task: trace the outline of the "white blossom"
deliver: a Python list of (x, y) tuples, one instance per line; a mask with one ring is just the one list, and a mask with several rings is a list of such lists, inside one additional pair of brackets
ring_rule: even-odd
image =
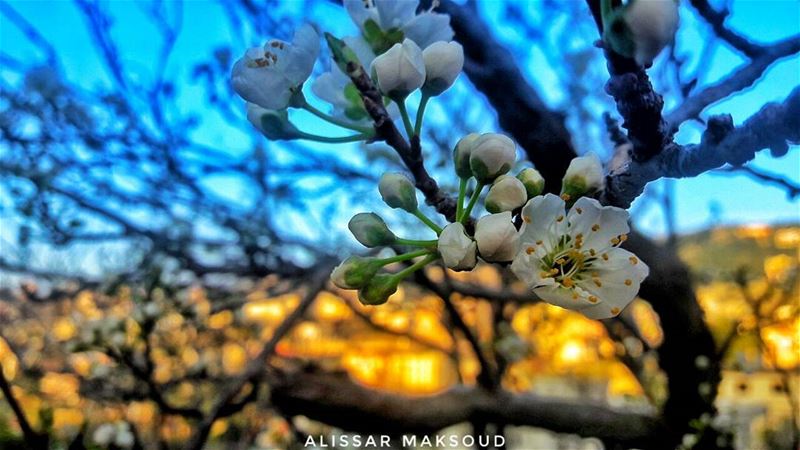
[(401, 43), (395, 44), (387, 51), (373, 60), (370, 70), (380, 90), (386, 95), (395, 99), (403, 99), (409, 94), (422, 86), (425, 80), (425, 67), (421, 49), (413, 41), (406, 39)]
[(436, 41), (451, 41), (454, 35), (448, 15), (436, 13), (432, 9), (416, 13), (419, 4), (418, 0), (344, 0), (344, 5), (353, 22), (361, 29), (363, 35), (377, 53), (389, 45), (400, 42), (405, 38), (412, 40), (420, 47), (425, 48)]
[(522, 210), (523, 224), (519, 234), (519, 251), (511, 266), (511, 271), (544, 301), (565, 308), (579, 311), (588, 317), (595, 319), (614, 317), (633, 300), (638, 293), (640, 284), (649, 273), (649, 268), (632, 253), (618, 247), (626, 238), (629, 231), (627, 211), (612, 206), (602, 206), (596, 200), (586, 197), (580, 198), (567, 213), (564, 200), (551, 193), (531, 199)]
[(495, 180), (490, 188), (485, 201), (486, 210), (492, 213), (496, 213), (506, 211), (511, 211), (524, 205), (528, 198), (526, 189), (522, 182), (517, 178), (506, 175), (502, 175)]
[(588, 153), (587, 155), (575, 158), (571, 161), (563, 178), (562, 183), (562, 194), (566, 194), (570, 198), (575, 199), (579, 196), (598, 191), (603, 188), (604, 182), (604, 177), (602, 164), (595, 153)]
[(457, 222), (448, 224), (443, 230), (439, 237), (437, 246), (440, 254), (446, 267), (459, 271), (464, 270), (470, 270), (474, 268), (477, 262), (476, 255), (477, 243), (466, 234), (464, 226)]
[(677, 0), (636, 0), (631, 2), (624, 12), (624, 19), (630, 31), (634, 46), (634, 59), (641, 65), (650, 64), (661, 51), (673, 41), (679, 23), (678, 4)]
[(517, 252), (518, 244), (518, 236), (517, 231), (512, 222), (512, 217), (511, 212), (506, 211), (501, 213), (488, 215), (480, 218), (477, 222), (474, 236), (479, 251), (482, 258), (490, 262), (500, 262), (512, 260)]
[(273, 39), (263, 46), (248, 49), (243, 57), (234, 64), (232, 72), (232, 85), (236, 93), (249, 102), (270, 110), (281, 110), (289, 106), (292, 96), (299, 91), (302, 85), (310, 75), (320, 50), (319, 36), (311, 25), (305, 24), (296, 31), (291, 43)]
[(426, 74), (426, 80), (423, 88), (423, 92), (433, 96), (441, 94), (451, 86), (462, 70), (464, 62), (464, 55), (462, 46), (456, 42), (448, 42), (440, 41), (434, 43), (423, 50), (423, 56)]
[(470, 166), (473, 174), (478, 181), (484, 183), (492, 182), (497, 176), (507, 173), (516, 160), (516, 147), (513, 141), (505, 135), (493, 133), (488, 133), (480, 136), (473, 145), (470, 157)]

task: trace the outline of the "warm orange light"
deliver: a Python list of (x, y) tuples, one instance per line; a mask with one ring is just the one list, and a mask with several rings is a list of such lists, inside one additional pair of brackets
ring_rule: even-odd
[(243, 312), (245, 320), (252, 322), (258, 322), (275, 323), (282, 319), (286, 314), (283, 304), (273, 301), (265, 301), (255, 302), (244, 305)]
[(561, 348), (558, 354), (558, 357), (561, 362), (567, 364), (573, 364), (579, 361), (583, 358), (585, 351), (583, 346), (579, 341), (572, 340), (565, 343)]
[(800, 319), (798, 319), (794, 327), (786, 325), (777, 325), (768, 327), (763, 330), (762, 336), (768, 348), (772, 361), (778, 368), (785, 369), (791, 369), (797, 366), (800, 361), (800, 345), (797, 333), (793, 336), (792, 328), (800, 329)]

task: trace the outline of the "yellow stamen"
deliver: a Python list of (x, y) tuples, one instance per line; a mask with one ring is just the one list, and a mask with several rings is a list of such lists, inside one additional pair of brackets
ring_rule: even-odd
[(563, 221), (564, 217), (563, 215), (559, 215), (556, 220), (558, 222), (559, 222)]
[(523, 216), (523, 221), (526, 223), (531, 223), (531, 220), (529, 216)]
[(620, 239), (615, 237), (616, 238), (612, 238), (610, 241), (612, 245), (618, 245), (620, 243)]
[(600, 280), (598, 279), (594, 279), (593, 281), (596, 286), (598, 287), (602, 287), (602, 284)]
[(590, 250), (589, 248), (589, 252), (591, 256), (595, 256), (596, 254), (596, 253), (595, 249), (591, 248)]
[(607, 254), (603, 254), (602, 257), (603, 260), (608, 261), (609, 259), (608, 255)]
[(537, 240), (536, 243), (536, 245), (542, 245), (543, 243), (543, 241), (541, 240)]
[(620, 310), (619, 308), (615, 307), (614, 306), (611, 310), (611, 313), (615, 315), (619, 314)]
[(565, 194), (561, 194), (561, 199), (565, 201), (569, 201), (571, 197), (569, 194), (563, 193)]
[(533, 247), (527, 247), (526, 252), (529, 255), (535, 252), (535, 248)]
[(565, 287), (570, 288), (574, 286), (574, 283), (572, 279), (570, 278), (564, 278), (562, 281), (562, 283)]
[(576, 208), (576, 212), (579, 214), (582, 214), (583, 211), (582, 208)]
[(599, 231), (600, 227), (600, 225), (598, 224), (594, 224), (591, 229), (591, 230), (595, 232)]
[(636, 265), (638, 263), (638, 259), (634, 256), (630, 256), (632, 257), (629, 257), (629, 260), (632, 265)]
[(595, 303), (599, 300), (596, 296), (592, 295), (591, 294), (588, 298), (588, 299), (591, 303)]
[(627, 286), (631, 286), (632, 284), (632, 280), (630, 279), (626, 279), (625, 281), (624, 279), (624, 284)]

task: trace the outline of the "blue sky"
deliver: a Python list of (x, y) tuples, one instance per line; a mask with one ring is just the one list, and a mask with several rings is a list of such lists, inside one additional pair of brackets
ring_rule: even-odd
[[(800, 220), (800, 202), (788, 200), (784, 192), (776, 187), (760, 184), (745, 177), (708, 174), (696, 178), (676, 181), (675, 186), (677, 214), (679, 231), (688, 232), (710, 225), (710, 205), (716, 205), (723, 223), (779, 223)], [(108, 83), (108, 79), (100, 69), (97, 53), (86, 30), (81, 15), (71, 1), (13, 1), (9, 4), (54, 43), (61, 56), (68, 80), (80, 80), (87, 87)], [(211, 49), (224, 44), (236, 46), (258, 43), (270, 36), (246, 36), (242, 43), (222, 19), (222, 9), (217, 2), (199, 0), (186, 2), (184, 9), (184, 26), (167, 70), (175, 77), (185, 78), (198, 56), (211, 54)], [(760, 42), (771, 42), (800, 32), (800, 2), (793, 0), (733, 1), (729, 25)], [(122, 44), (123, 62), (128, 70), (144, 78), (150, 76), (152, 56), (158, 48), (150, 37), (156, 30), (144, 17), (134, 2), (117, 1), (108, 3), (116, 18), (114, 33)], [(730, 112), (739, 124), (766, 102), (783, 99), (793, 87), (800, 85), (800, 58), (794, 57), (776, 64), (755, 87), (710, 108), (707, 113)], [(232, 153), (248, 148), (251, 143), (246, 122), (239, 131), (224, 124), (210, 114), (203, 118), (204, 127), (197, 137), (199, 141), (216, 142), (223, 138)], [(755, 160), (755, 166), (800, 183), (800, 153), (794, 147), (786, 157), (777, 160), (764, 151)], [(354, 29), (340, 9), (324, 0), (314, 6), (309, 15), (328, 29), (349, 33)], [(678, 48), (690, 53), (701, 46), (706, 29), (694, 20), (690, 10), (685, 7), (681, 10), (682, 22)], [(739, 56), (723, 46), (713, 53), (707, 79), (701, 80), (701, 84), (711, 83), (725, 76), (743, 62)], [(0, 23), (0, 45), (5, 53), (30, 60), (36, 59), (17, 29), (7, 23)], [(636, 223), (647, 232), (658, 234), (664, 231), (664, 222), (656, 208), (641, 210)], [(202, 110), (201, 89), (195, 85), (181, 86), (181, 108)], [(489, 19), (495, 24), (501, 39), (513, 39), (504, 29), (493, 2), (485, 2), (480, 5)], [(212, 188), (224, 196), (239, 197), (244, 187), (236, 185), (235, 180), (221, 180)], [(682, 143), (697, 141), (701, 128), (691, 125), (682, 129), (677, 138)], [(281, 8), (296, 9), (301, 5), (287, 0)], [(662, 183), (656, 183), (651, 189), (658, 190)]]

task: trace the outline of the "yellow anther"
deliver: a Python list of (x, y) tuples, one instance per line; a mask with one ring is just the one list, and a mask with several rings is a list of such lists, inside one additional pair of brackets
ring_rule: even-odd
[(573, 300), (577, 300), (579, 297), (577, 293), (573, 292), (572, 296)]
[(594, 224), (591, 229), (591, 230), (595, 232), (599, 231), (600, 227), (600, 225), (598, 224)]
[(636, 265), (638, 262), (638, 258), (634, 257), (636, 256), (632, 256), (628, 258), (630, 259), (629, 260), (632, 265)]
[(602, 287), (602, 284), (600, 280), (598, 279), (594, 279), (593, 281), (596, 286), (598, 287)]
[(596, 254), (596, 253), (595, 249), (591, 248), (590, 247), (589, 252), (591, 256), (595, 256)]
[(603, 253), (602, 258), (604, 261), (608, 261), (609, 259), (608, 254)]
[(615, 237), (616, 238), (612, 238), (610, 241), (612, 245), (618, 245), (620, 243), (620, 239)]
[(526, 252), (529, 255), (535, 252), (535, 248), (533, 247), (527, 247)]
[(529, 216), (523, 216), (523, 221), (526, 223), (531, 223), (531, 220)]
[(591, 303), (595, 303), (599, 301), (598, 297), (594, 296), (595, 295), (590, 295), (588, 298), (588, 299)]
[(541, 240), (537, 240), (536, 243), (536, 245), (542, 245), (543, 243), (543, 241)]
[(558, 222), (559, 222), (563, 221), (564, 217), (563, 215), (559, 215), (556, 220)]
[(627, 234), (623, 234), (619, 236), (620, 242), (624, 242), (628, 239), (628, 235)]
[(574, 283), (572, 279), (568, 277), (562, 280), (562, 283), (565, 287), (570, 288), (574, 286)]
[(569, 201), (571, 197), (569, 194), (563, 193), (565, 194), (561, 194), (561, 199), (565, 201)]
[(615, 315), (619, 314), (620, 310), (618, 307), (614, 307), (611, 309), (611, 313)]
[(624, 283), (627, 286), (631, 286), (632, 284), (632, 280), (630, 279), (626, 279), (625, 278)]
[(554, 262), (556, 262), (556, 264), (562, 265), (566, 264), (567, 261), (565, 259), (561, 258), (560, 258)]
[(582, 208), (576, 208), (576, 212), (579, 214), (582, 214), (583, 211)]

